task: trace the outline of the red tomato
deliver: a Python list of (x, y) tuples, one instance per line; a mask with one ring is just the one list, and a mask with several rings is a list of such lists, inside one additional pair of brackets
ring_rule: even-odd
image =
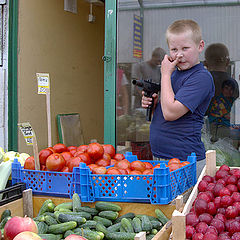
[(100, 166), (95, 168), (94, 167), (93, 172), (95, 174), (106, 174), (107, 170), (104, 166)]
[(77, 156), (81, 158), (81, 162), (87, 163), (85, 164), (87, 165), (91, 164), (91, 162), (92, 162), (90, 157), (88, 153), (84, 152), (86, 153), (82, 153)]
[(125, 159), (125, 156), (122, 154), (118, 153), (117, 152), (113, 158), (117, 160), (121, 160)]
[(77, 151), (79, 151), (86, 152), (88, 148), (88, 145), (81, 145), (77, 147)]
[(74, 156), (77, 151), (76, 149), (72, 149), (71, 151), (70, 149), (70, 153)]
[(169, 160), (168, 165), (172, 164), (173, 163), (180, 163), (180, 160), (177, 158), (173, 158)]
[(94, 164), (89, 164), (88, 167), (90, 168), (90, 172), (91, 171), (95, 170), (93, 169), (99, 167), (98, 165)]
[(119, 161), (115, 164), (115, 168), (116, 167), (119, 169), (125, 169), (130, 168), (130, 164), (131, 166), (130, 162), (126, 159), (124, 159)]
[(94, 163), (97, 164), (98, 166), (102, 166), (105, 167), (110, 165), (110, 160), (108, 160), (101, 158), (103, 159), (99, 159)]
[(106, 174), (115, 174), (113, 175), (117, 174), (115, 175), (121, 175), (121, 173), (118, 169), (114, 167), (110, 167), (109, 169), (108, 167)]
[(118, 161), (115, 159), (111, 159), (110, 164), (111, 165), (115, 165)]
[(148, 162), (144, 162), (146, 167), (146, 169), (152, 169), (153, 167), (153, 165), (152, 164)]
[(31, 156), (27, 158), (24, 164), (24, 169), (35, 170), (35, 163), (34, 158), (35, 157)]
[(152, 175), (153, 173), (153, 169), (146, 169), (145, 172), (144, 170), (142, 174), (145, 175)]
[(46, 164), (46, 160), (48, 157), (49, 156), (53, 153), (50, 149), (44, 149), (40, 151), (39, 154), (39, 160), (40, 164), (45, 165)]
[(72, 150), (76, 150), (78, 148), (75, 146), (71, 146), (67, 147), (67, 148), (69, 152)]
[(93, 160), (98, 160), (96, 159), (102, 158), (104, 151), (104, 150), (101, 144), (97, 143), (90, 143), (88, 146), (87, 152), (89, 155)]
[(109, 154), (111, 157), (112, 159), (115, 155), (115, 149), (113, 145), (109, 144), (104, 144), (102, 145), (104, 149), (104, 152)]
[(81, 158), (79, 157), (74, 157), (68, 162), (67, 167), (69, 168), (69, 172), (72, 172), (74, 167), (79, 167), (80, 161), (81, 163)]
[(47, 147), (49, 148), (45, 148), (51, 150), (53, 154), (54, 152), (55, 154), (55, 149), (54, 151), (53, 147)]
[(125, 169), (118, 169), (122, 175), (128, 175), (128, 171)]
[(111, 161), (111, 157), (108, 153), (104, 153), (102, 158), (109, 161), (110, 162)]
[(65, 144), (59, 143), (58, 143), (54, 145), (53, 148), (56, 153), (61, 153), (67, 151), (68, 151), (68, 150)]
[(142, 173), (143, 172), (136, 170), (131, 171), (129, 174), (132, 175), (141, 175)]
[(69, 172), (69, 168), (66, 166), (65, 165), (61, 171), (62, 172)]
[(47, 169), (45, 165), (40, 165), (40, 170), (43, 171), (47, 171)]
[(178, 169), (181, 168), (181, 165), (177, 163), (170, 163), (172, 164), (168, 165), (170, 172)]
[(142, 172), (146, 169), (146, 167), (145, 163), (137, 160), (138, 161), (135, 161), (131, 162), (130, 166), (131, 170), (134, 170)]
[(63, 153), (59, 153), (62, 155), (66, 162), (66, 166), (67, 164), (67, 162), (71, 160), (72, 157), (73, 159), (73, 154), (72, 156), (71, 152), (61, 152)]
[(46, 162), (46, 166), (48, 170), (53, 171), (61, 171), (63, 167), (64, 167), (66, 162), (62, 155), (58, 153), (54, 153), (52, 154), (47, 158)]

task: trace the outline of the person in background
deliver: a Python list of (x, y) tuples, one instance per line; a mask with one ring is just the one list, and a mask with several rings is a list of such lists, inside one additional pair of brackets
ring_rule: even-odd
[[(151, 59), (147, 61), (135, 64), (133, 68), (132, 75), (132, 79), (141, 80), (152, 80), (152, 82), (156, 83), (160, 83), (161, 81), (161, 63), (166, 53), (166, 51), (159, 47), (153, 50)], [(135, 99), (134, 102), (134, 108), (137, 108), (141, 107), (141, 90), (137, 87), (135, 85), (134, 92)]]
[[(165, 56), (161, 65), (161, 95), (159, 100), (157, 93), (153, 95), (154, 100), (154, 111), (152, 121), (150, 127), (150, 142), (152, 152), (155, 158), (165, 159), (178, 158), (182, 161), (186, 161), (188, 156), (195, 151), (197, 158), (197, 177), (200, 173), (205, 164), (205, 150), (203, 142), (201, 140), (201, 131), (203, 124), (204, 115), (214, 94), (214, 86), (213, 79), (211, 75), (200, 62), (199, 57), (204, 48), (204, 42), (201, 35), (201, 30), (198, 24), (192, 20), (177, 20), (169, 26), (166, 32), (166, 37), (170, 54)], [(142, 92), (142, 107), (147, 108), (151, 103), (153, 98), (146, 98)]]
[(216, 142), (220, 138), (230, 138), (230, 112), (235, 100), (239, 97), (239, 87), (237, 81), (230, 76), (227, 71), (230, 61), (228, 48), (224, 44), (220, 43), (213, 43), (206, 48), (205, 55), (205, 59), (204, 63), (207, 68), (213, 76), (215, 87), (215, 94), (208, 109), (206, 114), (208, 117), (210, 129), (211, 139), (212, 142)]

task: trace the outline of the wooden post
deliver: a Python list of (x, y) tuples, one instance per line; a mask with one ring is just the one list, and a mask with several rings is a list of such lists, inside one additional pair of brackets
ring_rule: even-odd
[(37, 143), (36, 136), (37, 135), (33, 134), (33, 148), (34, 156), (35, 166), (35, 170), (40, 170), (39, 156)]
[(33, 218), (33, 206), (32, 193), (32, 189), (27, 189), (23, 191), (23, 216), (29, 216), (27, 217)]
[(185, 215), (176, 210), (175, 209), (172, 215), (172, 218), (173, 240), (185, 240), (186, 238), (186, 224)]
[(171, 220), (167, 222), (162, 228), (152, 239), (153, 240), (164, 240), (169, 239), (169, 236), (172, 230), (172, 222)]
[(206, 153), (206, 175), (215, 176), (216, 172), (216, 151), (214, 150), (208, 150)]
[(134, 240), (146, 240), (146, 232), (140, 232), (136, 234), (134, 238)]
[(177, 195), (176, 202), (176, 210), (180, 211), (181, 212), (183, 208), (183, 197), (184, 196), (180, 195), (178, 197)]
[(48, 134), (48, 147), (52, 147), (52, 142), (51, 127), (51, 117), (50, 102), (50, 89), (48, 88), (46, 88), (46, 102), (47, 114), (47, 118)]

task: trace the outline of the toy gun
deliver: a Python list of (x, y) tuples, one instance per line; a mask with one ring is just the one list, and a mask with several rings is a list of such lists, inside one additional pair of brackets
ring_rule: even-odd
[[(132, 81), (133, 85), (135, 85), (139, 87), (144, 91), (144, 95), (147, 97), (153, 97), (151, 96), (155, 93), (158, 93), (160, 90), (160, 84), (154, 83), (152, 83), (152, 80), (144, 80), (140, 81), (135, 79), (133, 80)], [(146, 119), (147, 121), (151, 121), (152, 110), (154, 102), (152, 100), (152, 104), (147, 108)]]

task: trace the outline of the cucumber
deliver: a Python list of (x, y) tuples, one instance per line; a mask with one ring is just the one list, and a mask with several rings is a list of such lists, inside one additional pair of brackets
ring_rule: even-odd
[(135, 233), (138, 233), (142, 231), (141, 220), (139, 218), (135, 217), (134, 217), (132, 221), (132, 225)]
[(47, 205), (48, 209), (49, 212), (54, 212), (54, 210), (56, 206), (53, 202), (51, 202)]
[(96, 215), (100, 212), (95, 208), (86, 207), (82, 206), (84, 207), (80, 207), (76, 210), (79, 212), (86, 212), (90, 214), (95, 216)]
[(45, 216), (44, 215), (40, 215), (32, 219), (35, 221), (37, 221), (41, 222), (45, 221)]
[(152, 226), (151, 222), (148, 217), (149, 216), (143, 215), (141, 219), (142, 223), (142, 229), (143, 231), (150, 232), (152, 230)]
[(58, 204), (54, 209), (54, 211), (57, 211), (61, 208), (72, 210), (73, 208), (73, 203), (71, 202), (63, 202), (65, 203)]
[(13, 217), (10, 216), (6, 216), (1, 222), (0, 225), (0, 229), (3, 229), (7, 222), (9, 220)]
[(57, 211), (65, 213), (68, 212), (74, 212), (70, 209), (64, 208), (59, 208)]
[(152, 229), (151, 232), (151, 234), (156, 235), (158, 232), (158, 230), (156, 229)]
[(48, 229), (48, 225), (44, 222), (38, 222), (37, 225), (38, 229), (38, 233), (40, 234), (44, 234), (47, 233)]
[(105, 235), (104, 234), (103, 232), (96, 231), (101, 238), (101, 240), (103, 239)]
[(128, 213), (127, 213), (117, 218), (114, 223), (122, 222), (121, 221), (121, 219), (124, 218), (128, 218), (133, 219), (135, 216), (135, 214), (131, 212), (130, 212)]
[(62, 239), (63, 235), (61, 234), (56, 234), (58, 235), (52, 234), (38, 234), (42, 239), (51, 240), (58, 240)]
[(55, 216), (53, 212), (47, 212), (43, 213), (43, 217), (44, 216), (48, 215), (55, 218)]
[(96, 226), (97, 222), (93, 220), (88, 220), (88, 221), (81, 225), (80, 224), (80, 228), (83, 228), (96, 229)]
[(159, 221), (164, 225), (170, 220), (165, 216), (165, 214), (159, 209), (155, 209), (155, 213)]
[(151, 221), (153, 229), (157, 229), (158, 231), (161, 230), (162, 226), (163, 226), (161, 222), (159, 221)]
[(121, 222), (114, 224), (108, 227), (107, 230), (110, 232), (119, 232), (120, 231), (121, 223)]
[(49, 211), (48, 203), (49, 205), (51, 203), (52, 205), (52, 200), (50, 199), (46, 199), (48, 200), (45, 200), (40, 209), (38, 213), (38, 216), (42, 215), (43, 213)]
[(80, 207), (81, 207), (81, 201), (79, 195), (76, 193), (74, 193), (72, 197), (73, 208), (73, 212), (77, 212)]
[(84, 237), (89, 240), (100, 240), (102, 239), (102, 235), (101, 237), (96, 231), (94, 231), (87, 229), (82, 229), (84, 228), (80, 229), (80, 231), (74, 233)]
[(102, 211), (98, 213), (98, 216), (108, 219), (112, 221), (117, 219), (119, 214), (117, 213), (119, 212), (111, 211)]
[(92, 219), (92, 215), (86, 212), (70, 212), (68, 213), (64, 213), (66, 214), (74, 216), (79, 216), (85, 218), (87, 220), (91, 220)]
[(49, 215), (45, 215), (47, 216), (44, 216), (44, 221), (47, 225), (51, 226), (50, 225), (58, 224), (57, 219)]
[(110, 233), (106, 234), (106, 239), (111, 240), (134, 240), (135, 234), (136, 233), (130, 233), (120, 232), (116, 232), (114, 233)]
[(154, 234), (150, 234), (146, 236), (146, 240), (150, 240), (154, 238), (156, 236)]
[(143, 214), (139, 214), (135, 216), (141, 219), (143, 217), (141, 216), (145, 216), (144, 215), (148, 217), (150, 221), (159, 221), (159, 219), (153, 216)]
[(58, 216), (57, 220), (62, 223), (72, 221), (76, 221), (78, 225), (80, 225), (86, 223), (86, 218), (80, 216), (74, 215), (72, 215), (60, 213)]
[(11, 210), (7, 209), (6, 209), (2, 212), (0, 221), (1, 223), (3, 219), (9, 216), (11, 216)]
[(102, 232), (105, 236), (109, 231), (102, 223), (98, 222), (97, 222), (96, 227), (96, 231), (98, 232)]
[(122, 227), (124, 228), (125, 232), (132, 233), (134, 233), (134, 230), (132, 225), (130, 221), (126, 218), (122, 218), (121, 223)]
[(93, 219), (95, 221), (100, 222), (106, 227), (108, 227), (112, 225), (112, 221), (108, 219), (97, 216), (94, 216)]
[(60, 234), (66, 232), (64, 231), (70, 230), (76, 228), (77, 224), (77, 222), (75, 221), (68, 221), (70, 222), (66, 222), (58, 224), (50, 225), (48, 229), (48, 233), (56, 234)]
[(119, 205), (112, 203), (107, 202), (103, 202), (99, 201), (101, 202), (96, 202), (95, 207), (97, 210), (102, 211), (114, 211), (116, 212), (121, 211), (121, 207)]

